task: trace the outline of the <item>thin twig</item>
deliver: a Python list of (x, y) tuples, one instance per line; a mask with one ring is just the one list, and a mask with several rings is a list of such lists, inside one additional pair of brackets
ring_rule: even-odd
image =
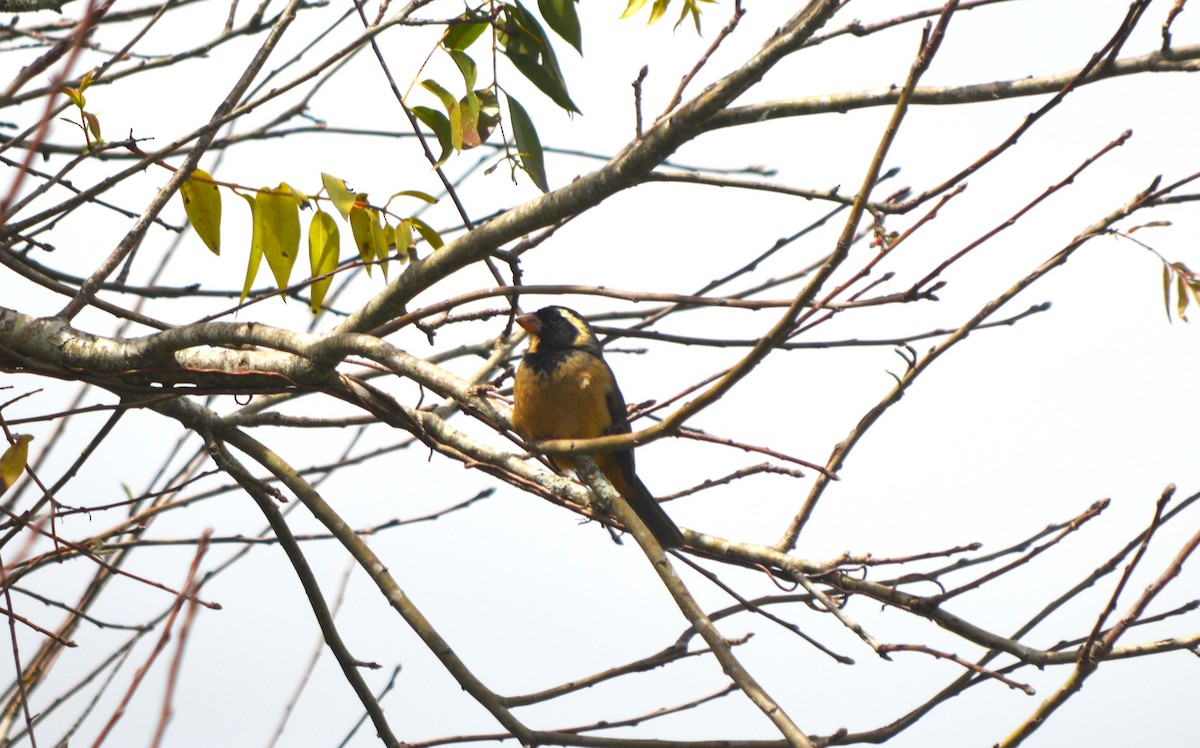
[(1015, 690), (1020, 690), (1031, 696), (1036, 694), (1036, 690), (1028, 684), (1016, 682), (998, 673), (964, 659), (952, 653), (943, 652), (924, 645), (910, 644), (885, 644), (880, 647), (881, 652), (889, 652), (908, 651), (924, 653), (938, 658), (952, 661), (982, 676), (996, 680)]
[[(190, 567), (159, 638), (144, 664), (137, 671), (121, 700), (93, 743), (91, 748), (100, 748), (118, 721), (124, 716), (127, 706), (151, 667), (168, 642), (175, 619), (187, 600), (196, 601), (196, 596), (187, 594), (192, 587), (199, 565), (207, 549), (207, 545), (201, 544), (195, 553)], [(160, 729), (165, 729), (166, 715), (160, 723)], [(169, 686), (168, 693), (172, 690)]]

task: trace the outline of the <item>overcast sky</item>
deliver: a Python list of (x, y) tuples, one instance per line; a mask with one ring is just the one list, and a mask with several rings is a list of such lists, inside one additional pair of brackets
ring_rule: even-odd
[[(1162, 488), (1175, 482), (1181, 498), (1200, 491), (1195, 374), (1200, 331), (1164, 313), (1159, 258), (1130, 240), (1098, 239), (998, 313), (1003, 318), (1049, 300), (1052, 308), (1009, 327), (979, 331), (932, 367), (857, 447), (799, 539), (798, 555), (821, 561), (848, 552), (886, 557), (980, 542), (986, 551), (1005, 548), (1108, 497), (1106, 513), (1011, 578), (947, 607), (992, 631), (1007, 635), (1145, 528)], [(474, 672), (501, 694), (529, 692), (656, 652), (687, 629), (635, 544), (614, 545), (603, 528), (456, 464), (412, 449), (338, 474), (320, 486), (322, 493), (356, 528), (433, 511), (495, 486), (496, 494), (465, 512), (376, 536), (371, 546)], [(877, 270), (897, 274), (880, 292), (901, 291), (944, 258), (1000, 224), (1129, 128), (1134, 135), (1059, 193), (950, 269), (938, 300), (845, 315), (799, 338), (805, 342), (907, 338), (922, 353), (937, 341), (915, 337), (937, 328), (954, 328), (1160, 174), (1169, 182), (1198, 170), (1196, 81), (1181, 73), (1102, 81), (1074, 93)], [(618, 195), (566, 226), (525, 259), (525, 282), (691, 293), (829, 212), (827, 203), (719, 188), (653, 184)], [(293, 572), (277, 546), (263, 546), (203, 590), (225, 609), (201, 612), (191, 635), (167, 746), (265, 745), (320, 636)], [(799, 606), (785, 616), (857, 665), (840, 665), (764, 619), (742, 615), (719, 624), (726, 637), (755, 636), (736, 653), (806, 732), (860, 731), (896, 718), (957, 677), (959, 666), (907, 652), (884, 662), (834, 620)], [(521, 80), (510, 85), (535, 119), (545, 146), (604, 155), (618, 151), (634, 133), (632, 81), (649, 65), (641, 99), (647, 118), (656, 115), (729, 15), (725, 1), (705, 7), (705, 32), (616, 18), (622, 3), (583, 3), (584, 57), (559, 44), (560, 63), (582, 115), (568, 117)], [(781, 352), (691, 425), (819, 463), (893, 384), (904, 363), (891, 345)], [(958, 15), (923, 85), (960, 85), (1078, 69), (1110, 37), (1129, 5), (1122, 0), (1006, 2)], [(1200, 730), (1200, 669), (1193, 653), (1181, 652), (1105, 666), (1027, 745), (1190, 745)], [(384, 665), (366, 676), (377, 690), (400, 665), (396, 689), (382, 701), (396, 733), (407, 741), (500, 729), (441, 668), (362, 574), (352, 575), (338, 622), (356, 657)], [(879, 108), (778, 121), (706, 134), (674, 156), (678, 165), (727, 169), (767, 166), (781, 185), (853, 193), (891, 112)], [(315, 194), (323, 170), (378, 198), (403, 189), (440, 190), (411, 139), (312, 135), (244, 145), (226, 153), (217, 176), (244, 184), (291, 183)], [(184, 66), (89, 92), (111, 138), (130, 132), (163, 144), (203, 122), (261, 39), (252, 36)], [(999, 143), (1048, 96), (975, 105), (913, 108), (886, 163), (901, 170), (876, 196), (934, 185)], [(864, 39), (843, 36), (780, 65), (741, 104), (901, 85), (921, 37), (918, 23)], [(631, 716), (716, 691), (727, 683), (713, 659), (694, 659), (519, 712), (530, 724), (547, 729)], [(667, 504), (679, 525), (739, 541), (774, 543), (802, 503), (813, 478), (798, 481), (763, 475)], [(990, 746), (1020, 724), (1069, 674), (1020, 670), (1036, 697), (988, 683), (951, 700), (889, 746)], [(68, 505), (106, 504), (145, 489), (177, 438), (171, 423), (149, 413), (131, 413), (62, 498)], [(608, 356), (629, 402), (664, 398), (735, 361), (744, 349), (692, 348), (621, 339)], [(312, 101), (310, 113), (331, 126), (402, 130), (406, 127), (370, 53), (360, 55)], [(325, 651), (279, 745), (336, 745), (362, 709)], [(664, 440), (639, 450), (640, 476), (659, 494), (673, 493), (763, 459), (690, 441)], [(773, 738), (778, 733), (749, 702), (736, 693), (696, 710), (605, 734), (677, 738)], [(227, 196), (226, 249), (217, 259), (189, 234), (163, 283), (240, 288), (249, 232), (241, 202)], [(129, 228), (124, 218), (81, 211), (47, 237), (58, 249), (40, 260), (84, 276)], [(227, 494), (152, 526), (152, 537), (257, 533), (265, 522), (244, 495)], [(973, 660), (982, 652), (924, 622), (855, 598), (847, 610), (882, 642), (928, 644)], [(785, 18), (772, 3), (749, 1), (745, 20), (700, 74), (692, 92), (743, 61)], [(672, 317), (660, 330), (713, 337), (759, 337), (772, 327), (777, 312), (721, 311)], [(534, 186), (502, 165), (489, 176), (473, 173), (459, 193), (474, 219), (535, 196)], [(1194, 202), (1153, 213), (1174, 225), (1136, 234), (1165, 258), (1200, 268)], [(1028, 638), (1040, 648), (1086, 633), (1116, 583), (1110, 576)], [(264, 428), (255, 434), (299, 467), (341, 455), (352, 434), (335, 431), (294, 435)], [(128, 635), (84, 626), (41, 695), (48, 700)], [(202, 2), (167, 17), (138, 49), (167, 53), (201, 25), (219, 29), (225, 6)], [(145, 745), (156, 723), (165, 670), (161, 661), (108, 745)], [(1117, 611), (1159, 574), (1200, 523), (1195, 509), (1162, 531)], [(168, 603), (163, 596), (120, 580), (94, 613), (101, 620), (136, 623)], [(765, 263), (756, 278), (783, 277), (829, 252), (841, 226), (836, 219)], [(133, 556), (129, 569), (177, 585), (192, 548), (149, 549)], [(0, 272), (0, 302), (34, 314), (53, 314), (63, 301)], [(0, 383), (47, 392), (4, 413), (9, 418), (53, 411), (74, 387), (6, 375)], [(405, 84), (430, 49), (402, 32), (382, 37), (396, 78)], [(856, 0), (829, 27), (882, 20), (929, 3)], [(154, 301), (148, 311), (180, 324), (228, 307), (230, 300)], [(331, 598), (348, 566), (335, 542), (306, 546)], [(268, 301), (237, 317), (305, 330), (307, 309)], [(602, 165), (600, 160), (551, 152), (546, 161), (552, 189)], [(281, 62), (345, 10), (336, 6), (302, 14)], [(1156, 50), (1168, 2), (1157, 2), (1122, 55)], [(442, 332), (437, 349), (496, 336), (504, 323), (496, 318)], [(708, 565), (747, 598), (777, 591), (761, 574)], [(478, 268), (440, 284), (414, 306), (494, 283)], [(1162, 612), (1197, 596), (1195, 561), (1149, 611)], [(1194, 616), (1131, 631), (1124, 644), (1196, 632)], [(122, 203), (136, 208), (168, 177), (156, 169), (122, 188)], [(133, 277), (146, 278), (173, 237), (155, 231), (143, 246)], [(686, 569), (684, 579), (709, 611), (733, 603), (719, 588)], [(84, 538), (121, 518), (98, 513), (64, 520), (59, 531)], [(41, 583), (68, 600), (80, 579), (71, 567), (45, 572)], [(1200, 43), (1200, 15), (1191, 7), (1173, 27), (1177, 45)], [(349, 309), (383, 287), (377, 278), (355, 281), (341, 303)], [(600, 298), (561, 299), (585, 312), (640, 308)], [(80, 417), (66, 444), (84, 445), (105, 416)], [(417, 331), (403, 331), (392, 342), (418, 355), (432, 351)], [(112, 320), (89, 311), (76, 324), (93, 333), (112, 334)], [(399, 439), (377, 428), (353, 448), (356, 455)], [(424, 216), (435, 227), (452, 227), (455, 213), (445, 200)], [(297, 533), (319, 529), (301, 507), (289, 519)], [(437, 57), (423, 75), (454, 80), (447, 62)], [(209, 552), (208, 569), (239, 550), (227, 544)], [(46, 726), (46, 740), (63, 733), (74, 710)], [(447, 169), (461, 175), (478, 156), (456, 156)], [(307, 401), (288, 410), (317, 416), (324, 406)], [(918, 215), (890, 218), (889, 229), (904, 231)], [(52, 463), (60, 469), (79, 452), (65, 446)], [(222, 397), (212, 407), (229, 413), (245, 403)], [(79, 733), (89, 744), (99, 726), (94, 716)], [(53, 142), (73, 142), (67, 125), (57, 125)], [(351, 745), (375, 745), (369, 725)], [(4, 115), (26, 125), (35, 108)], [(94, 713), (110, 714), (119, 688)], [(466, 376), (478, 360), (449, 364)], [(166, 216), (183, 222), (177, 202)]]

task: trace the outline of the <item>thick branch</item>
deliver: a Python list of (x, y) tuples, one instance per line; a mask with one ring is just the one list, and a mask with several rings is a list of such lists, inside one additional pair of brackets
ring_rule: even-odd
[(647, 556), (678, 606), (691, 625), (709, 645), (727, 675), (776, 726), (792, 746), (799, 748), (812, 748), (813, 743), (795, 724), (779, 704), (767, 693), (733, 653), (730, 642), (717, 631), (711, 619), (697, 603), (674, 569), (660, 545), (636, 513), (612, 487), (590, 458), (584, 457), (577, 461), (582, 477), (632, 534)]
[(797, 49), (831, 17), (839, 5), (836, 0), (814, 0), (787, 23), (745, 64), (678, 109), (674, 114), (657, 121), (644, 137), (628, 145), (604, 167), (510, 211), (476, 228), (423, 260), (411, 264), (404, 274), (339, 326), (342, 331), (369, 331), (404, 312), (405, 305), (420, 292), (472, 263), (480, 261), (510, 241), (590, 209), (616, 193), (641, 182), (670, 155), (700, 132), (711, 118), (761, 79), (778, 62)]
[[(846, 113), (852, 110), (894, 105), (901, 96), (901, 88), (891, 87), (885, 89), (865, 90), (783, 100), (726, 109), (710, 119), (706, 128), (713, 130), (784, 118), (826, 113)], [(953, 87), (919, 86), (913, 91), (910, 104), (935, 106), (991, 102), (997, 100), (1057, 93), (1080, 74), (1080, 69), (1050, 75)], [(1171, 50), (1169, 54), (1158, 51), (1141, 56), (1121, 59), (1105, 66), (1099, 66), (1078, 85), (1084, 85), (1113, 78), (1150, 72), (1200, 72), (1200, 45), (1190, 45)]]

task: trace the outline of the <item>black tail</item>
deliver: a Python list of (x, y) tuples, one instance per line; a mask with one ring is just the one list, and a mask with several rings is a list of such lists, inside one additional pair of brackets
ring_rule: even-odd
[(679, 529), (666, 513), (662, 507), (639, 480), (638, 485), (641, 495), (629, 501), (630, 506), (645, 524), (664, 549), (670, 549), (683, 547), (685, 543), (683, 535)]

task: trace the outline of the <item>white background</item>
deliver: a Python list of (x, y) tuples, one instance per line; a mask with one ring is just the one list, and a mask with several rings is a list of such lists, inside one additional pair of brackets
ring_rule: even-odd
[[(847, 551), (888, 557), (976, 542), (997, 551), (1110, 497), (1105, 514), (1010, 578), (947, 605), (949, 610), (1004, 635), (1082, 578), (1144, 527), (1165, 484), (1178, 483), (1181, 498), (1200, 489), (1194, 385), (1198, 332), (1164, 314), (1158, 259), (1130, 241), (1111, 238), (1094, 241), (999, 313), (1005, 317), (1048, 299), (1053, 307), (1014, 326), (978, 332), (931, 368), (856, 448), (800, 538), (799, 555), (823, 560)], [(503, 694), (525, 693), (654, 653), (687, 627), (637, 549), (529, 495), (501, 486), (468, 512), (382, 534), (372, 544), (397, 580), (483, 682)], [(1020, 222), (951, 268), (938, 300), (848, 314), (807, 334), (803, 341), (904, 337), (956, 325), (1162, 173), (1168, 182), (1197, 170), (1197, 87), (1188, 75), (1162, 73), (1101, 82), (1075, 92), (878, 269), (898, 274), (881, 292), (901, 290), (950, 254), (1002, 222), (1129, 127), (1134, 137)], [(525, 260), (525, 283), (572, 283), (687, 293), (725, 274), (829, 210), (825, 204), (726, 189), (651, 185), (620, 194), (569, 225)], [(279, 548), (268, 545), (203, 589), (225, 609), (201, 612), (189, 641), (168, 746), (264, 745), (319, 637), (299, 585)], [(858, 664), (841, 666), (762, 618), (744, 615), (718, 624), (729, 638), (755, 634), (737, 655), (807, 733), (868, 729), (898, 717), (960, 674), (959, 666), (904, 652), (885, 663), (829, 617), (796, 605), (775, 611)], [(647, 63), (642, 105), (653, 117), (727, 18), (728, 2), (706, 7), (704, 39), (687, 27), (617, 19), (620, 3), (583, 3), (584, 58), (557, 44), (569, 89), (584, 115), (569, 118), (512, 75), (502, 81), (529, 109), (547, 146), (611, 155), (632, 136), (632, 81)], [(691, 425), (818, 462), (891, 387), (904, 362), (886, 346), (782, 352)], [(1001, 3), (957, 16), (923, 85), (956, 85), (1076, 70), (1113, 34), (1128, 4), (1114, 0)], [(1027, 745), (1190, 745), (1200, 726), (1195, 704), (1200, 675), (1194, 654), (1178, 652), (1139, 661), (1107, 663)], [(439, 666), (361, 574), (354, 574), (338, 624), (356, 657), (385, 665), (366, 678), (377, 689), (399, 663), (398, 686), (382, 701), (395, 733), (409, 741), (500, 729)], [(891, 112), (883, 108), (775, 122), (705, 134), (672, 160), (705, 167), (769, 166), (783, 185), (854, 192)], [(251, 186), (288, 182), (315, 194), (323, 170), (374, 196), (439, 186), (410, 139), (310, 135), (231, 148), (217, 176)], [(259, 42), (251, 37), (186, 66), (88, 92), (110, 138), (132, 133), (164, 144), (205, 120)], [(321, 485), (322, 493), (353, 526), (418, 515), (462, 500), (494, 482), (415, 448), (340, 474)], [(886, 165), (903, 169), (880, 193), (933, 186), (999, 142), (1048, 96), (979, 105), (913, 108)], [(919, 24), (910, 24), (866, 39), (844, 36), (781, 64), (740, 104), (902, 84), (919, 40)], [(626, 678), (517, 714), (531, 726), (548, 729), (629, 717), (718, 690), (726, 682), (712, 659), (694, 658), (659, 671)], [(1033, 698), (995, 683), (972, 688), (893, 740), (895, 746), (989, 746), (1013, 729), (1068, 676), (1067, 667), (1015, 674), (1039, 690)], [(740, 541), (773, 543), (802, 502), (812, 481), (759, 476), (667, 505), (679, 525)], [(106, 504), (143, 489), (176, 438), (172, 425), (149, 413), (131, 413), (60, 498), (70, 505)], [(675, 348), (622, 339), (610, 358), (629, 402), (664, 398), (738, 359), (741, 349)], [(371, 55), (363, 54), (312, 102), (311, 113), (334, 127), (407, 129)], [(335, 746), (362, 708), (325, 653), (279, 744)], [(775, 738), (770, 722), (736, 693), (704, 707), (610, 735), (694, 739)], [(685, 440), (640, 449), (641, 477), (658, 492), (671, 493), (762, 459)], [(240, 288), (249, 234), (241, 201), (226, 194), (225, 252), (216, 259), (191, 234), (163, 283)], [(41, 261), (84, 275), (115, 246), (129, 221), (89, 209), (46, 236), (58, 250)], [(209, 525), (219, 536), (260, 532), (264, 522), (246, 497), (232, 492), (161, 520), (149, 537), (186, 537)], [(847, 610), (882, 642), (928, 644), (973, 660), (982, 652), (912, 617), (855, 599)], [(691, 92), (737, 65), (787, 16), (772, 3), (752, 2), (741, 26), (700, 75)], [(84, 626), (33, 704), (38, 709), (128, 635)], [(770, 329), (775, 312), (721, 311), (668, 318), (663, 331), (745, 339)], [(1110, 576), (1027, 638), (1038, 648), (1086, 634), (1116, 581)], [(1196, 265), (1197, 210), (1188, 203), (1152, 215), (1173, 225), (1136, 234), (1166, 257)], [(166, 661), (159, 660), (108, 745), (146, 745), (158, 718)], [(256, 435), (298, 466), (327, 462), (342, 452), (348, 433), (260, 431)], [(514, 187), (503, 164), (491, 176), (470, 178), (460, 193), (475, 219), (535, 195), (526, 178)], [(225, 7), (201, 2), (154, 31), (141, 48), (168, 52), (223, 23)], [(169, 603), (167, 596), (119, 579), (94, 615), (101, 620), (136, 623)], [(1194, 510), (1163, 530), (1118, 608), (1120, 614), (1200, 525)], [(790, 273), (828, 252), (840, 227), (836, 220), (765, 263), (760, 278)], [(433, 43), (407, 31), (381, 37), (395, 77), (404, 87)], [(141, 550), (129, 569), (177, 586), (192, 549)], [(8, 419), (55, 410), (73, 387), (6, 375), (2, 383), (46, 392), (4, 412)], [(64, 302), (0, 274), (0, 304), (50, 315)], [(923, 3), (854, 1), (828, 28), (889, 18)], [(348, 563), (334, 542), (306, 546), (331, 598)], [(154, 303), (147, 312), (179, 324), (227, 307), (230, 300)], [(301, 305), (267, 302), (237, 316), (302, 329), (309, 317)], [(38, 590), (69, 601), (81, 577), (71, 565), (39, 573)], [(1156, 3), (1124, 55), (1154, 50), (1169, 3)], [(600, 166), (600, 160), (548, 155), (552, 188)], [(424, 294), (414, 307), (493, 282), (474, 268)], [(761, 575), (709, 565), (747, 598), (776, 591)], [(1131, 631), (1123, 644), (1195, 632), (1195, 616)], [(123, 188), (121, 203), (136, 210), (167, 177), (154, 169)], [(1196, 597), (1197, 574), (1189, 569), (1149, 610), (1160, 612)], [(441, 333), (438, 349), (499, 334), (495, 319)], [(303, 14), (291, 33), (297, 47), (343, 12), (341, 7)], [(59, 531), (82, 538), (121, 520), (99, 512), (63, 521)], [(134, 270), (145, 278), (172, 237), (152, 231)], [(709, 611), (733, 602), (710, 583), (685, 571), (689, 585)], [(79, 736), (89, 744), (123, 686), (100, 702)], [(1196, 43), (1200, 28), (1193, 8), (1174, 27), (1177, 44)], [(84, 445), (105, 415), (78, 418), (67, 443)], [(382, 287), (378, 278), (358, 281), (341, 304), (348, 309)], [(18, 597), (19, 611), (49, 625), (60, 614)], [(418, 355), (430, 351), (418, 332), (405, 330), (392, 341)], [(562, 299), (585, 312), (622, 306), (600, 298)], [(399, 438), (377, 428), (355, 448), (359, 453)], [(74, 709), (39, 731), (39, 744), (58, 738)], [(445, 200), (425, 220), (445, 228), (457, 220)], [(106, 335), (112, 322), (89, 312), (77, 326)], [(436, 59), (422, 75), (454, 81), (446, 62)], [(319, 529), (301, 508), (290, 520), (297, 533)], [(290, 410), (314, 416), (323, 408), (310, 397)], [(52, 462), (60, 471), (78, 452), (64, 446)], [(207, 568), (236, 551), (234, 545), (213, 548)], [(449, 164), (451, 174), (476, 160), (466, 153)], [(893, 218), (889, 229), (906, 229), (916, 215)], [(55, 126), (54, 141), (73, 142), (66, 126)], [(373, 745), (368, 724), (352, 744)], [(230, 412), (240, 404), (223, 397), (213, 407)], [(468, 375), (475, 360), (450, 365)]]

